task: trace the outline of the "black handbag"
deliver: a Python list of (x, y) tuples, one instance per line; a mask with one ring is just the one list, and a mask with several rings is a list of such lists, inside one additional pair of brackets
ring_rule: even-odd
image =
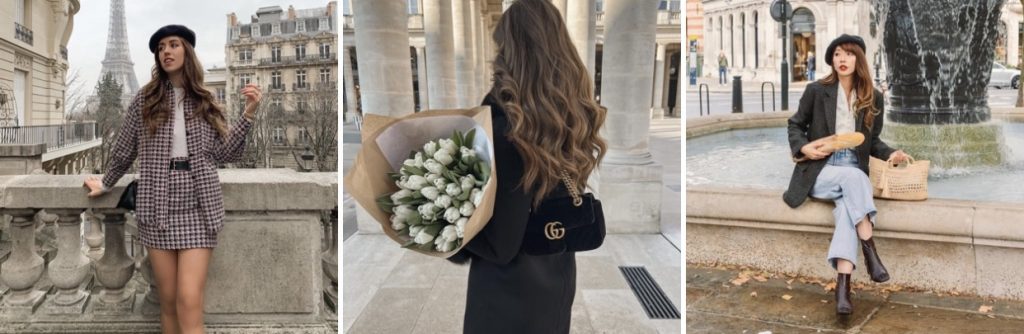
[(137, 180), (133, 180), (125, 189), (117, 205), (117, 208), (121, 208), (129, 210), (135, 210), (136, 206), (136, 202)]
[(576, 252), (592, 250), (601, 246), (605, 237), (606, 232), (604, 216), (601, 202), (590, 193), (580, 195), (574, 181), (569, 177), (567, 172), (563, 170), (561, 174), (562, 180), (568, 190), (569, 195), (546, 199), (530, 214), (522, 247), (522, 252), (529, 255), (548, 255), (566, 252)]

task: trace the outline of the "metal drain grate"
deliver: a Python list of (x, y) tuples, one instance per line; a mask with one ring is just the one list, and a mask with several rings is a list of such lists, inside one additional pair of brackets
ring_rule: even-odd
[(666, 295), (654, 279), (644, 267), (619, 266), (619, 268), (622, 273), (648, 315), (652, 319), (680, 319), (680, 314), (678, 310), (672, 302)]

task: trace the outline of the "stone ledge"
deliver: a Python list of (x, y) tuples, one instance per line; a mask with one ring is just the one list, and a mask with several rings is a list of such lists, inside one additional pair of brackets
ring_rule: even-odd
[[(1024, 260), (1024, 225), (1018, 224), (1024, 217), (1024, 208), (1017, 204), (934, 199), (916, 202), (876, 200), (878, 212), (875, 234), (882, 256), (894, 277), (893, 283), (930, 289), (951, 290), (1005, 298), (1024, 299), (1024, 282), (1011, 273)], [(687, 261), (728, 263), (834, 279), (834, 272), (826, 263), (825, 258), (833, 228), (832, 203), (810, 200), (797, 209), (791, 209), (781, 200), (782, 191), (704, 186), (687, 186)], [(855, 278), (861, 281), (868, 280), (861, 269), (856, 271)]]
[(770, 127), (786, 127), (787, 121), (794, 113), (793, 111), (778, 111), (780, 112), (746, 113), (717, 115), (690, 119), (687, 119), (686, 130), (686, 139), (698, 137), (719, 132), (737, 129), (757, 128)]
[(37, 144), (0, 144), (0, 157), (25, 157), (40, 156), (46, 153), (46, 144), (42, 143)]
[[(223, 190), (225, 211), (234, 211), (322, 210), (336, 206), (338, 195), (337, 173), (299, 173), (290, 169), (219, 169), (218, 173)], [(93, 199), (88, 198), (83, 183), (86, 177), (103, 175), (24, 175), (0, 176), (0, 208), (31, 208), (36, 209), (59, 208), (114, 208), (124, 189), (138, 174), (126, 174), (118, 182), (109, 194)]]

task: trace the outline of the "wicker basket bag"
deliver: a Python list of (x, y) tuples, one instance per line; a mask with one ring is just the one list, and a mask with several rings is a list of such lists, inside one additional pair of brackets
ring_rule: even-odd
[(928, 172), (930, 161), (926, 160), (915, 161), (911, 156), (907, 162), (895, 165), (890, 161), (885, 161), (871, 157), (869, 163), (869, 176), (873, 189), (874, 197), (897, 200), (925, 200), (928, 196)]

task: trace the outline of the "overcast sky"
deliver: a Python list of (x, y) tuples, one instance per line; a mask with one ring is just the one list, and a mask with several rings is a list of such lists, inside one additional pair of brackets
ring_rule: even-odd
[[(170, 24), (182, 24), (196, 32), (197, 38), (196, 52), (205, 69), (215, 66), (224, 67), (227, 24), (227, 14), (234, 12), (242, 23), (248, 23), (259, 7), (280, 6), (284, 11), (291, 5), (298, 9), (326, 7), (329, 0), (180, 0), (172, 1), (164, 0), (153, 1), (126, 0), (125, 12), (129, 49), (140, 88), (149, 81), (154, 63), (148, 44), (149, 37), (160, 27)], [(74, 27), (67, 47), (70, 71), (78, 70), (80, 78), (85, 84), (83, 88), (88, 96), (93, 90), (101, 69), (106, 47), (110, 10), (110, 0), (82, 0), (80, 10), (74, 17)]]

